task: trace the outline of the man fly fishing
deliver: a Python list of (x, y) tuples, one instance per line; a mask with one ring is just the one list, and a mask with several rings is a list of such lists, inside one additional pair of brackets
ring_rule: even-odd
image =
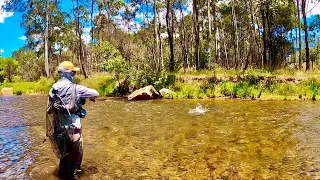
[(81, 119), (86, 115), (86, 111), (82, 107), (85, 103), (85, 99), (88, 98), (93, 101), (100, 94), (95, 90), (74, 83), (74, 76), (80, 69), (76, 67), (69, 61), (64, 61), (58, 66), (58, 71), (60, 78), (52, 87), (49, 93), (49, 97), (47, 109), (46, 122), (46, 134), (49, 138), (54, 151), (56, 155), (60, 160), (59, 169), (59, 175), (61, 178), (76, 179), (81, 170), (81, 166), (83, 153), (82, 144)]

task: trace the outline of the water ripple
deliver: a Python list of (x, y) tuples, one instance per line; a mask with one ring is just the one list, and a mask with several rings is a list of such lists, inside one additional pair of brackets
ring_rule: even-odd
[(31, 145), (30, 138), (27, 127), (19, 112), (19, 108), (17, 108), (17, 104), (16, 97), (0, 97), (0, 179), (27, 179), (26, 171), (28, 167), (33, 161), (32, 155), (28, 151)]

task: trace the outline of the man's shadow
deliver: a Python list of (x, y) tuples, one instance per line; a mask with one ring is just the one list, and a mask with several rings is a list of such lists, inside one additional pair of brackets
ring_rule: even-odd
[[(82, 165), (80, 175), (79, 173), (78, 179), (90, 179), (90, 176), (94, 174), (97, 174), (99, 171), (97, 167), (93, 166)], [(68, 180), (68, 178), (60, 178), (58, 173), (59, 171), (59, 167), (56, 167), (54, 171), (53, 170), (53, 175), (59, 179)]]

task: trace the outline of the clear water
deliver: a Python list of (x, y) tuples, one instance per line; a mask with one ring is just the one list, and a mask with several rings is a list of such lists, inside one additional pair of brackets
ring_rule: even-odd
[(20, 109), (16, 107), (16, 98), (11, 97), (0, 97), (0, 179), (24, 179), (28, 178), (26, 171), (30, 164), (32, 164), (34, 157), (28, 150), (31, 145), (31, 141), (27, 127), (22, 117), (19, 113)]
[[(302, 101), (252, 101), (230, 100), (164, 100), (129, 102), (119, 99), (99, 99), (96, 103), (89, 102), (85, 107), (88, 113), (87, 117), (83, 119), (84, 155), (81, 179), (320, 179), (320, 110), (320, 102)], [(21, 156), (28, 159), (26, 164), (31, 163), (24, 172), (29, 179), (56, 179), (58, 161), (53, 154), (49, 143), (42, 143), (45, 133), (44, 113), (46, 102), (46, 97), (42, 96), (23, 97), (16, 98), (18, 112), (29, 112), (21, 114), (28, 128), (21, 127), (17, 132), (27, 131), (27, 137), (15, 133), (9, 138), (21, 147), (32, 145)], [(198, 103), (209, 110), (203, 113), (189, 113), (189, 111), (196, 108)], [(8, 148), (7, 154), (14, 154), (13, 149)], [(17, 164), (14, 160), (10, 167)], [(3, 134), (9, 134), (10, 129)], [(16, 169), (10, 172), (19, 171)]]

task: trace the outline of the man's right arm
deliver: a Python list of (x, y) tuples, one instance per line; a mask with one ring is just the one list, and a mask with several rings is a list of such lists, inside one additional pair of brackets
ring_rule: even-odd
[(93, 98), (93, 99), (99, 96), (99, 94), (96, 90), (89, 88), (86, 87), (81, 85), (76, 85), (76, 89), (77, 97), (80, 98), (91, 98), (89, 99)]

